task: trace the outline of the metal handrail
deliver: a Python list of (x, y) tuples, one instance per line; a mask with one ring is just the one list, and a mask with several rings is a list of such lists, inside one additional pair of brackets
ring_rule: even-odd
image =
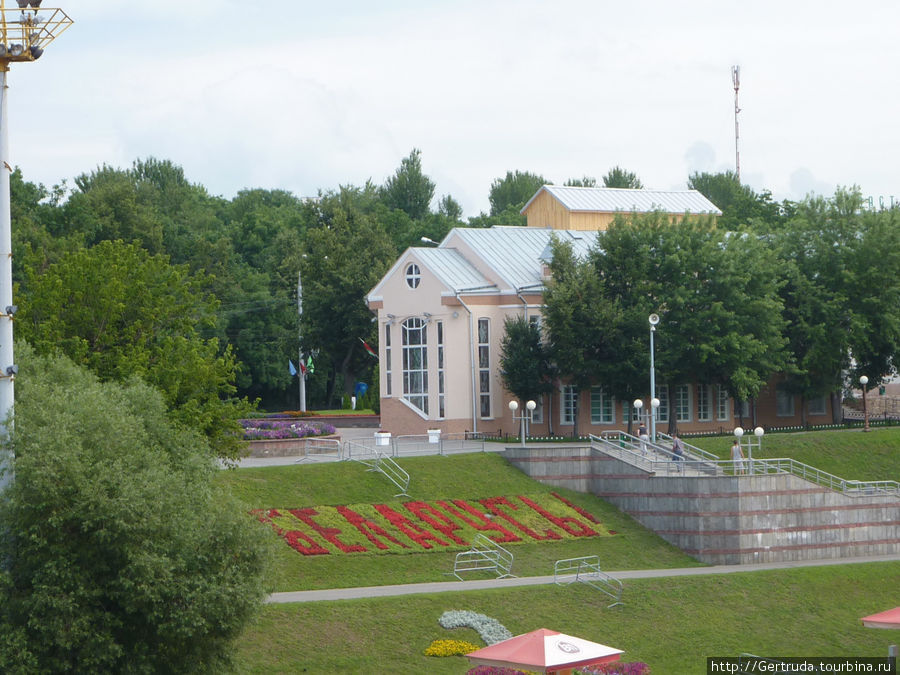
[(299, 463), (316, 459), (330, 459), (339, 461), (343, 459), (343, 446), (340, 440), (336, 439), (326, 439), (313, 437), (304, 439), (303, 448), (300, 458), (294, 462)]
[[(706, 459), (712, 461), (718, 461), (720, 458), (715, 454), (693, 445), (685, 442), (683, 438), (680, 437), (686, 456), (694, 456), (698, 458)], [(670, 443), (674, 442), (672, 436), (663, 432), (657, 431), (657, 436), (666, 440)]]

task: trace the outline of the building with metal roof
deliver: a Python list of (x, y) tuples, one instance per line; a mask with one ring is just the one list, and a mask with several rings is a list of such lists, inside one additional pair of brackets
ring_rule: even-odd
[(526, 216), (528, 227), (592, 231), (606, 230), (617, 214), (639, 214), (661, 212), (672, 217), (715, 217), (721, 215), (721, 211), (701, 193), (695, 190), (667, 191), (636, 189), (545, 185), (528, 201), (520, 212)]

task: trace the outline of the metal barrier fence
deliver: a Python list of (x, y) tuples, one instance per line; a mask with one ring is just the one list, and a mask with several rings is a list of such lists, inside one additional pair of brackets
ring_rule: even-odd
[(338, 439), (306, 438), (303, 443), (302, 449), (295, 463), (300, 463), (308, 461), (341, 461), (343, 458), (343, 445)]
[(385, 476), (396, 486), (401, 490), (395, 497), (405, 496), (409, 497), (408, 491), (410, 482), (410, 476), (396, 461), (373, 445), (369, 447), (353, 441), (349, 441), (345, 444), (347, 449), (347, 459), (359, 462), (369, 467), (368, 471), (373, 471), (381, 473)]
[[(446, 455), (457, 453), (486, 452), (486, 444), (483, 433), (461, 432), (459, 433), (432, 433), (417, 435), (403, 435), (390, 438), (386, 445), (377, 445), (373, 434), (373, 439), (350, 441), (346, 442), (347, 449), (346, 453), (348, 459), (355, 459), (359, 455), (371, 454), (376, 448), (381, 452), (394, 457), (432, 455)], [(498, 445), (496, 449), (501, 450), (505, 447)]]
[(470, 550), (458, 553), (455, 557), (453, 571), (447, 574), (456, 576), (459, 580), (463, 580), (459, 573), (469, 571), (493, 571), (499, 578), (514, 577), (511, 570), (514, 559), (513, 554), (481, 533), (476, 533), (473, 538)]
[(565, 585), (575, 582), (584, 583), (612, 598), (613, 602), (608, 608), (618, 605), (623, 605), (621, 599), (623, 588), (621, 581), (605, 573), (600, 568), (598, 555), (566, 559), (556, 561), (554, 568), (554, 582), (558, 585)]

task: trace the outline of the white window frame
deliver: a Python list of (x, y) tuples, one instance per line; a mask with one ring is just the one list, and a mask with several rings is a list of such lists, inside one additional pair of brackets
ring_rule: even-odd
[(444, 360), (445, 356), (444, 347), (444, 321), (436, 321), (437, 347), (437, 365), (438, 387), (438, 419), (444, 419), (446, 415), (445, 380), (445, 365)]
[(776, 388), (776, 417), (795, 417), (795, 396), (780, 386)]
[(575, 385), (567, 384), (560, 386), (560, 424), (570, 426), (574, 425), (574, 419), (575, 407), (577, 403), (577, 394)]
[(827, 414), (827, 404), (826, 395), (823, 395), (808, 399), (808, 415), (813, 416), (823, 416)]
[(421, 282), (421, 270), (417, 263), (411, 261), (405, 269), (405, 279), (408, 287), (413, 290), (417, 289)]
[(670, 410), (669, 401), (669, 390), (668, 385), (656, 385), (656, 398), (660, 400), (660, 405), (657, 410), (657, 421), (663, 423), (668, 423), (669, 421)]
[(491, 380), (491, 350), (490, 345), (491, 327), (489, 318), (479, 318), (477, 322), (478, 341), (477, 350), (479, 381), (479, 415), (481, 419), (492, 419)]
[(727, 389), (724, 385), (717, 385), (716, 417), (717, 421), (729, 421), (729, 397)]
[(385, 326), (384, 336), (385, 356), (385, 397), (392, 397), (392, 361), (391, 338), (391, 323), (387, 323)]
[(532, 413), (532, 418), (531, 420), (533, 424), (543, 424), (544, 420), (544, 398), (542, 394), (535, 400), (536, 406), (535, 410)]
[[(427, 346), (427, 322), (417, 317), (412, 317), (404, 321), (402, 325), (403, 397), (411, 406), (427, 415), (428, 411), (428, 369)], [(411, 340), (416, 337), (415, 343)]]
[(692, 412), (691, 407), (692, 401), (690, 385), (687, 384), (675, 385), (674, 402), (676, 422), (681, 423), (688, 423), (692, 421)]
[(602, 386), (596, 385), (591, 387), (590, 393), (591, 407), (591, 425), (610, 425), (615, 424), (616, 420), (615, 410), (616, 406), (615, 398), (605, 393)]
[(713, 420), (713, 408), (711, 395), (712, 387), (707, 384), (697, 384), (697, 422), (708, 422)]

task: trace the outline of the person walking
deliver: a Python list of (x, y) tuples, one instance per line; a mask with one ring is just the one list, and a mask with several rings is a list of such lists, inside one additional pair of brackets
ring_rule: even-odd
[(744, 459), (745, 457), (742, 449), (740, 445), (739, 439), (735, 438), (734, 442), (731, 448), (731, 457), (734, 467), (734, 474), (736, 475), (745, 473), (745, 463)]
[(649, 441), (649, 437), (647, 429), (644, 423), (641, 422), (638, 429), (638, 435), (641, 441), (641, 451), (642, 455), (646, 455), (647, 447), (647, 442)]

